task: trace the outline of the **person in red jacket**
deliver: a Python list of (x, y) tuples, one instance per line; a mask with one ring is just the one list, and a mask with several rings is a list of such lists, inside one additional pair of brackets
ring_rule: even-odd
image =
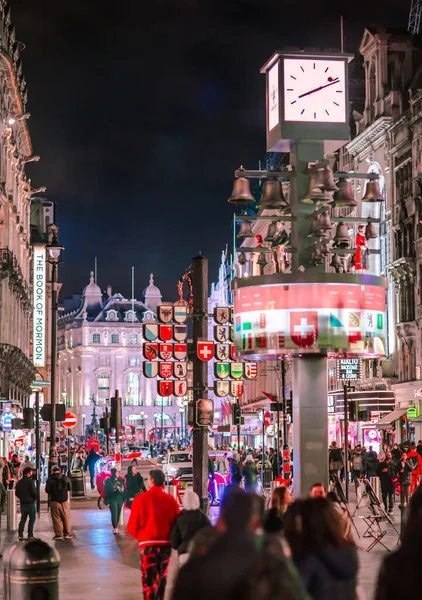
[(148, 491), (140, 494), (134, 499), (127, 527), (127, 532), (139, 542), (141, 575), (144, 600), (162, 600), (164, 595), (171, 552), (170, 533), (173, 522), (179, 511), (179, 507), (174, 497), (164, 491), (165, 477), (163, 471), (154, 468), (150, 473)]
[(417, 452), (415, 444), (411, 444), (408, 452), (407, 457), (408, 461), (412, 464), (413, 468), (412, 473), (412, 480), (410, 488), (410, 493), (412, 494), (418, 486), (420, 478), (422, 474), (422, 458)]

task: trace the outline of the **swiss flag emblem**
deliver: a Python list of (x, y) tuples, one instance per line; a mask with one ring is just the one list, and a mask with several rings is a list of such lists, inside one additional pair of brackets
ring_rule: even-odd
[(213, 358), (214, 354), (214, 344), (213, 342), (203, 341), (198, 341), (197, 346), (197, 355), (200, 360), (208, 362), (209, 361)]
[(299, 347), (307, 348), (312, 346), (315, 344), (318, 337), (318, 313), (315, 311), (296, 311), (294, 312), (290, 312), (290, 336), (293, 342)]

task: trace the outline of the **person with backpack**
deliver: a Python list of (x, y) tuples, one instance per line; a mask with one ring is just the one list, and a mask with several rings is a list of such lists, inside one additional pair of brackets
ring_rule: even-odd
[(114, 534), (119, 534), (118, 524), (125, 496), (125, 480), (117, 475), (117, 469), (113, 468), (111, 470), (111, 476), (105, 480), (105, 498), (104, 496), (105, 504), (110, 508), (112, 526)]
[(379, 460), (378, 461), (377, 453), (374, 451), (372, 446), (369, 446), (369, 450), (366, 455), (366, 474), (368, 479), (372, 478), (377, 476)]
[(341, 449), (337, 447), (336, 441), (333, 441), (329, 450), (329, 469), (330, 479), (334, 475), (339, 476), (339, 471), (341, 471), (344, 465), (343, 456)]
[(258, 476), (258, 470), (257, 466), (254, 461), (252, 454), (248, 454), (243, 468), (242, 473), (245, 483), (245, 491), (254, 493), (256, 488)]
[(45, 490), (49, 497), (51, 517), (54, 531), (54, 535), (53, 540), (72, 539), (70, 516), (70, 506), (69, 497), (71, 486), (70, 481), (66, 475), (61, 473), (60, 467), (56, 465), (52, 467), (51, 474), (46, 483)]

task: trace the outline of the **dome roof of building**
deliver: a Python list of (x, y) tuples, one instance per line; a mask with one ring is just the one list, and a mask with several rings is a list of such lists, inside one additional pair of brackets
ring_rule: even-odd
[(157, 297), (161, 298), (161, 292), (158, 287), (157, 288), (154, 284), (153, 274), (151, 272), (150, 277), (150, 282), (149, 286), (144, 289), (142, 293), (142, 297), (146, 297), (150, 298), (153, 297)]
[(85, 297), (89, 296), (102, 297), (102, 292), (99, 286), (95, 284), (94, 276), (94, 272), (92, 271), (91, 270), (90, 277), (90, 282), (84, 289), (82, 295)]

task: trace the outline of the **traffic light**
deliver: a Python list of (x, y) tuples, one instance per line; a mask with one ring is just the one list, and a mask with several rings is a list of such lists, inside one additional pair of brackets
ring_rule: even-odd
[(115, 429), (120, 430), (122, 426), (122, 409), (121, 398), (116, 396), (111, 398), (111, 404), (110, 423), (110, 427)]
[(354, 401), (349, 401), (349, 421), (354, 422), (358, 421), (357, 420), (356, 402)]
[(107, 432), (110, 431), (111, 427), (110, 426), (110, 416), (111, 415), (107, 414), (100, 418), (100, 428)]
[(232, 414), (233, 424), (236, 425), (241, 424), (241, 409), (240, 404), (236, 403), (232, 405)]
[(289, 399), (288, 397), (286, 400), (286, 414), (291, 416), (291, 418), (293, 417), (292, 404), (293, 404), (292, 400), (292, 396), (291, 394)]
[(19, 430), (24, 428), (24, 420), (20, 418), (16, 418), (12, 419), (12, 429), (15, 430)]
[(64, 404), (56, 404), (55, 407), (55, 420), (58, 421), (64, 421), (66, 417), (66, 405)]
[(51, 404), (44, 404), (41, 409), (40, 412), (41, 419), (44, 421), (49, 422), (51, 421), (52, 412), (52, 408)]
[(24, 428), (30, 430), (34, 429), (34, 410), (31, 408), (24, 408), (23, 410), (23, 414)]

